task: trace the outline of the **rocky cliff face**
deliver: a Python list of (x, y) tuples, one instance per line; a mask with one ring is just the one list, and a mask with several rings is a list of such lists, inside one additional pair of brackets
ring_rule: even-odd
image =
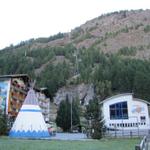
[(82, 83), (84, 84), (76, 85), (70, 85), (66, 87), (60, 88), (57, 92), (55, 97), (54, 98), (54, 103), (57, 105), (59, 105), (61, 101), (66, 99), (67, 95), (70, 100), (73, 99), (77, 99), (79, 100), (81, 105), (87, 105), (89, 102), (89, 100), (93, 99), (94, 95), (94, 92), (93, 85), (86, 84)]
[[(88, 104), (90, 100), (92, 100), (94, 96), (94, 90), (93, 85), (89, 84), (87, 84), (81, 83), (83, 84), (75, 85), (71, 85), (60, 88), (57, 92), (54, 98), (53, 98), (54, 100), (53, 104), (51, 101), (50, 108), (50, 121), (55, 122), (57, 114), (57, 111), (59, 107), (59, 105), (61, 101), (66, 99), (67, 95), (70, 101), (72, 99), (76, 100), (79, 100), (82, 107), (81, 107), (84, 112), (85, 107), (84, 106)], [(85, 121), (85, 119), (83, 116), (82, 119), (83, 120)]]

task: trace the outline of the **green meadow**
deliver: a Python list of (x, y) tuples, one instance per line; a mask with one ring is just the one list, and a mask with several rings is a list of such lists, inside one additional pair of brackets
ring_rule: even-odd
[(139, 143), (140, 140), (138, 139), (108, 139), (96, 140), (78, 141), (69, 141), (51, 140), (29, 140), (13, 139), (6, 137), (0, 137), (0, 150), (133, 150), (135, 149), (135, 145)]

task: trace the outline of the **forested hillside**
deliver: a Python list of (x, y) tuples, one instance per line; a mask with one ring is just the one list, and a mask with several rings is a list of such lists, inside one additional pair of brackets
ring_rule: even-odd
[(150, 101), (150, 49), (150, 10), (138, 10), (134, 11), (123, 11), (106, 14), (92, 20), (73, 30), (69, 33), (59, 33), (56, 35), (45, 38), (31, 39), (14, 46), (12, 45), (0, 51), (0, 75), (9, 74), (27, 73), (28, 74), (37, 81), (37, 85), (41, 87), (48, 87), (50, 97), (52, 98), (58, 89), (63, 86), (74, 85), (82, 83), (92, 83), (94, 86), (95, 93), (103, 99), (108, 96), (119, 93), (128, 92), (133, 92), (136, 97), (145, 99)]

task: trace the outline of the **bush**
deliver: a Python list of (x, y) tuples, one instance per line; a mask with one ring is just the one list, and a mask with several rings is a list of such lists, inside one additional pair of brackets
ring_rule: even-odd
[(102, 137), (102, 124), (103, 126), (102, 122), (101, 124), (99, 120), (94, 120), (92, 124), (93, 132), (92, 130), (91, 137), (94, 139), (101, 139)]
[(4, 115), (0, 114), (0, 135), (6, 135), (8, 130), (7, 127), (7, 119), (6, 115)]
[(129, 47), (124, 47), (120, 49), (118, 53), (118, 54), (126, 56), (135, 56), (137, 51), (137, 48), (136, 47), (132, 47), (128, 48)]
[(144, 29), (145, 34), (146, 33), (150, 32), (150, 25), (147, 25)]
[(130, 32), (129, 31), (129, 29), (126, 25), (125, 28), (121, 29), (121, 32), (126, 33)]

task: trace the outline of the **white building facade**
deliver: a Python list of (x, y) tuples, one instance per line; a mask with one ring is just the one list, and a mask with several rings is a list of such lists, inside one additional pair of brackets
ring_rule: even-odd
[(36, 94), (38, 99), (39, 105), (41, 109), (45, 122), (49, 122), (50, 120), (50, 99), (46, 97), (44, 93), (40, 92), (37, 92)]
[(125, 93), (127, 94), (120, 94), (107, 99), (102, 102), (102, 110), (104, 119), (104, 123), (106, 127), (110, 129), (125, 130), (144, 129), (149, 130), (150, 128), (150, 121), (148, 108), (149, 108), (150, 103), (147, 102), (143, 100), (135, 98), (132, 97), (134, 96), (130, 93)]

